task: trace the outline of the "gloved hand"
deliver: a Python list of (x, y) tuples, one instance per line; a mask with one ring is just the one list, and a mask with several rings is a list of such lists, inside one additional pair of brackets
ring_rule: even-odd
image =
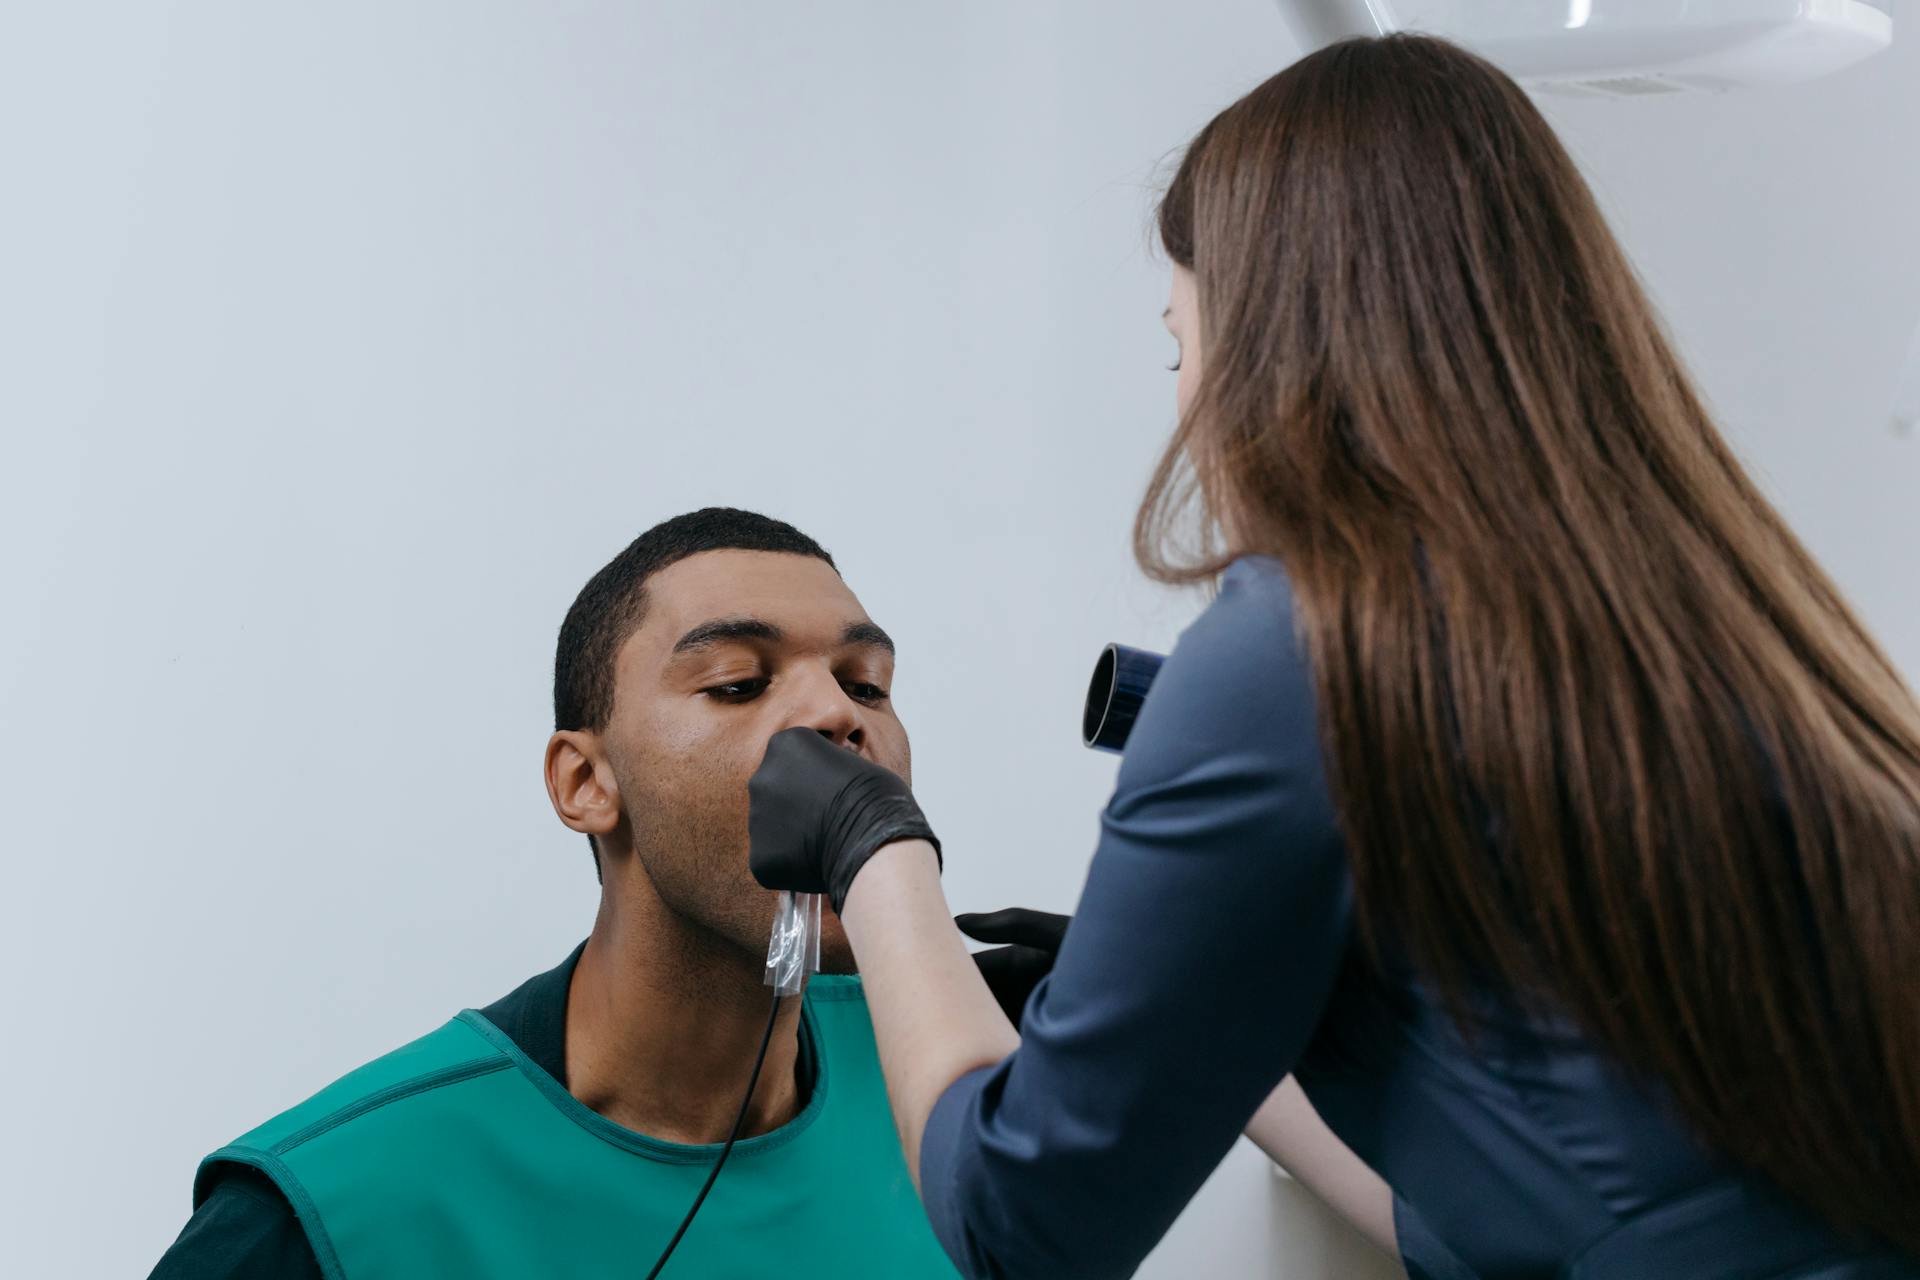
[(750, 867), (757, 881), (767, 888), (826, 894), (837, 914), (857, 873), (880, 847), (900, 839), (926, 839), (939, 857), (939, 843), (902, 777), (836, 744), (814, 729), (792, 728), (771, 737), (762, 763), (749, 782)]
[(978, 941), (1009, 944), (974, 953), (973, 958), (981, 974), (1011, 1023), (1017, 1028), (1029, 995), (1052, 968), (1072, 917), (1020, 908), (1010, 908), (990, 913), (964, 913), (954, 918), (959, 931)]

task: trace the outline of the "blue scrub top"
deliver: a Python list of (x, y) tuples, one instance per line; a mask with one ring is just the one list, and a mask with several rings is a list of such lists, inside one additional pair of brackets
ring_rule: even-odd
[(1248, 557), (1229, 568), (1218, 597), (1184, 635), (1163, 669), (1133, 731), (1078, 910), (1054, 971), (1030, 999), (1017, 1052), (954, 1083), (935, 1106), (921, 1147), (922, 1194), (937, 1234), (967, 1277), (1105, 1277), (1131, 1274), (1218, 1163), (1279, 1079), (1293, 1071), (1330, 1127), (1392, 1185), (1402, 1260), (1416, 1280), (1745, 1276), (1831, 1280), (1914, 1280), (1920, 1263), (1854, 1251), (1757, 1181), (1734, 1174), (1691, 1139), (1657, 1091), (1636, 1086), (1571, 1024), (1524, 1017), (1496, 998), (1485, 1002), (1486, 1031), (1470, 1050), (1419, 981), (1367, 979), (1353, 952), (1353, 889), (1321, 756), (1310, 670), (1294, 630), (1291, 588), (1278, 562)]

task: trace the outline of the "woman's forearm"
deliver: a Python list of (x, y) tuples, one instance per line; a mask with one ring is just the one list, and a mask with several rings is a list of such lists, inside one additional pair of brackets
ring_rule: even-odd
[(1319, 1116), (1296, 1081), (1290, 1075), (1278, 1086), (1248, 1124), (1245, 1134), (1268, 1156), (1389, 1255), (1398, 1255), (1391, 1189), (1379, 1175), (1340, 1140)]
[(890, 1100), (907, 1165), (918, 1189), (920, 1141), (934, 1104), (954, 1081), (971, 1070), (998, 1062), (1019, 1045), (1019, 1037), (980, 976), (951, 917), (931, 845), (914, 839), (889, 845), (874, 855), (855, 880), (843, 905), (842, 920), (859, 965)]

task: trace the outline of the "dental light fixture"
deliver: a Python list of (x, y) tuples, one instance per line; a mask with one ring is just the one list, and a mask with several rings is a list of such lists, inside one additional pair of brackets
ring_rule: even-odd
[(1894, 0), (1280, 0), (1289, 27), (1308, 51), (1349, 36), (1414, 31), (1446, 37), (1478, 52), (1522, 82), (1544, 91), (1581, 96), (1628, 97), (1685, 92), (1714, 92), (1803, 81), (1838, 71), (1887, 48), (1892, 39)]

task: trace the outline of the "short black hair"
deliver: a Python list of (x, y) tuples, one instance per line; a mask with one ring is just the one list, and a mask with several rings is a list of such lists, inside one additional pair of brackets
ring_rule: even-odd
[(713, 506), (674, 517), (644, 532), (586, 583), (567, 612), (559, 633), (553, 675), (554, 730), (604, 730), (614, 709), (615, 659), (623, 643), (642, 622), (646, 606), (645, 584), (653, 574), (692, 555), (715, 550), (743, 550), (787, 553), (816, 557), (838, 570), (831, 555), (814, 540), (791, 525), (755, 512)]

